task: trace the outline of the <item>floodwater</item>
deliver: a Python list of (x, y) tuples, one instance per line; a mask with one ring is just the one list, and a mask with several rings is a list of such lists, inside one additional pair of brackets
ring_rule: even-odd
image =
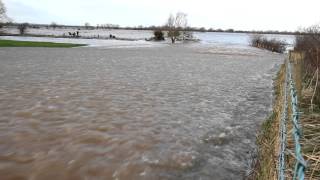
[(250, 168), (250, 160), (254, 154), (256, 134), (262, 122), (271, 110), (272, 98), (272, 81), (283, 59), (282, 55), (248, 47), (233, 48), (191, 44), (143, 48), (121, 48), (85, 47), (68, 49), (32, 48), (0, 48), (0, 180), (25, 180), (82, 180), (128, 180), (135, 179), (149, 180), (168, 179), (180, 180), (242, 179)]
[[(153, 31), (149, 30), (134, 30), (112, 29), (95, 29), (91, 30), (74, 28), (46, 28), (42, 27), (40, 28), (27, 28), (26, 32), (27, 34), (36, 35), (40, 35), (61, 36), (68, 36), (70, 32), (74, 32), (79, 31), (80, 35), (80, 36), (89, 37), (93, 37), (97, 38), (98, 36), (106, 38), (107, 37), (111, 34), (117, 37), (123, 38), (136, 39), (144, 40), (145, 38), (149, 38), (153, 37)], [(16, 35), (19, 35), (19, 30), (15, 27), (4, 27), (2, 30), (3, 32)]]
[[(65, 38), (56, 38), (34, 37), (24, 37), (18, 36), (0, 37), (2, 39), (22, 40), (27, 41), (41, 41), (54, 42), (71, 43), (75, 43), (88, 44), (92, 46), (106, 46), (111, 47), (115, 45), (123, 47), (130, 46), (147, 46), (156, 45), (149, 42), (143, 40), (153, 37), (153, 31), (149, 30), (134, 30), (112, 29), (97, 29), (91, 30), (71, 28), (58, 28), (54, 29), (50, 28), (38, 28), (40, 29), (32, 28), (28, 28), (26, 33), (32, 35), (38, 35), (61, 36), (67, 36), (68, 32), (72, 32), (79, 31), (80, 35), (84, 37), (90, 38), (105, 37), (103, 38), (109, 37), (110, 34), (114, 35), (119, 38), (123, 38), (135, 40), (140, 40), (138, 41), (123, 41), (96, 39)], [(234, 33), (212, 32), (193, 32), (194, 37), (201, 40), (201, 44), (212, 44), (226, 46), (249, 46), (252, 34), (246, 33)], [(275, 39), (280, 40), (285, 42), (291, 47), (295, 42), (295, 35), (268, 34), (264, 34), (263, 37), (270, 39)], [(6, 33), (17, 35), (19, 34), (18, 28), (8, 27), (1, 29)]]

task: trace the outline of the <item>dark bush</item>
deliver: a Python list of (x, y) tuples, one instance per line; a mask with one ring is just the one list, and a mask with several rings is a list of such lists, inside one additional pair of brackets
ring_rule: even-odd
[(256, 34), (251, 37), (251, 46), (265, 49), (269, 50), (273, 52), (281, 53), (285, 52), (286, 48), (286, 43), (282, 41), (275, 39), (266, 39), (268, 38), (261, 36), (263, 35)]
[(156, 41), (160, 41), (165, 40), (164, 35), (164, 33), (160, 30), (155, 30), (154, 33), (154, 38)]

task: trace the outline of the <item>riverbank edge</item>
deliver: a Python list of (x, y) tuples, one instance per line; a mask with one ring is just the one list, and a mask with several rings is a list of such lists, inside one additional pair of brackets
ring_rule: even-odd
[(253, 162), (251, 174), (246, 178), (249, 180), (264, 180), (277, 179), (277, 172), (278, 152), (279, 146), (278, 148), (279, 140), (279, 125), (281, 118), (282, 109), (283, 109), (284, 94), (283, 90), (285, 82), (285, 66), (286, 65), (282, 64), (278, 72), (276, 77), (273, 81), (274, 96), (273, 101), (273, 106), (272, 111), (266, 120), (262, 124), (256, 140), (257, 147), (256, 152), (256, 157)]

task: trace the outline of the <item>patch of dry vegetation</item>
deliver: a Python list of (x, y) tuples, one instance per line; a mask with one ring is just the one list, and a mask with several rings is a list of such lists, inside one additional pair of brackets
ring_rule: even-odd
[(279, 123), (280, 123), (283, 106), (284, 95), (283, 92), (285, 77), (285, 67), (283, 64), (280, 70), (275, 81), (274, 88), (275, 98), (273, 106), (273, 113), (269, 117), (263, 124), (261, 129), (262, 129), (260, 134), (258, 134), (257, 141), (258, 148), (257, 151), (257, 157), (254, 162), (252, 174), (246, 179), (253, 180), (257, 179), (262, 180), (268, 180), (277, 179), (277, 164), (278, 160), (279, 138)]
[(285, 52), (286, 48), (286, 43), (282, 41), (275, 39), (266, 39), (268, 38), (261, 36), (263, 35), (256, 34), (251, 37), (251, 46), (255, 47), (269, 50), (273, 52), (281, 53)]
[[(301, 139), (302, 151), (304, 157), (308, 164), (305, 175), (305, 179), (320, 179), (320, 87), (319, 89), (320, 84), (319, 69), (320, 63), (319, 59), (320, 53), (320, 25), (316, 25), (305, 29), (305, 34), (296, 36), (296, 45), (294, 51), (295, 55), (299, 54), (300, 59), (297, 60), (301, 62), (296, 62), (294, 70), (297, 75), (296, 81), (301, 83), (300, 88), (298, 88), (300, 96), (300, 111), (302, 111), (300, 118), (301, 125), (303, 133), (303, 138)], [(288, 146), (293, 146), (292, 140), (288, 141)], [(292, 161), (293, 157), (288, 160)]]

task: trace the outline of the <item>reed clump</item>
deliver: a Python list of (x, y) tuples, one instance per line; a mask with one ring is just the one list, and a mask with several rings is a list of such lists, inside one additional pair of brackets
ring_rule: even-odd
[[(299, 107), (301, 112), (300, 118), (300, 122), (303, 134), (303, 138), (301, 139), (302, 153), (304, 158), (307, 162), (307, 166), (305, 174), (305, 179), (311, 180), (316, 179), (320, 179), (320, 86), (320, 74), (319, 69), (320, 63), (319, 59), (320, 55), (320, 25), (315, 25), (308, 28), (304, 29), (304, 33), (296, 36), (296, 43), (290, 59), (294, 62), (293, 68), (294, 72), (297, 76), (295, 80), (297, 82), (301, 82), (301, 87), (297, 88), (301, 97), (299, 97)], [(288, 146), (294, 146), (293, 141), (288, 141)], [(294, 157), (289, 158), (294, 160)]]

